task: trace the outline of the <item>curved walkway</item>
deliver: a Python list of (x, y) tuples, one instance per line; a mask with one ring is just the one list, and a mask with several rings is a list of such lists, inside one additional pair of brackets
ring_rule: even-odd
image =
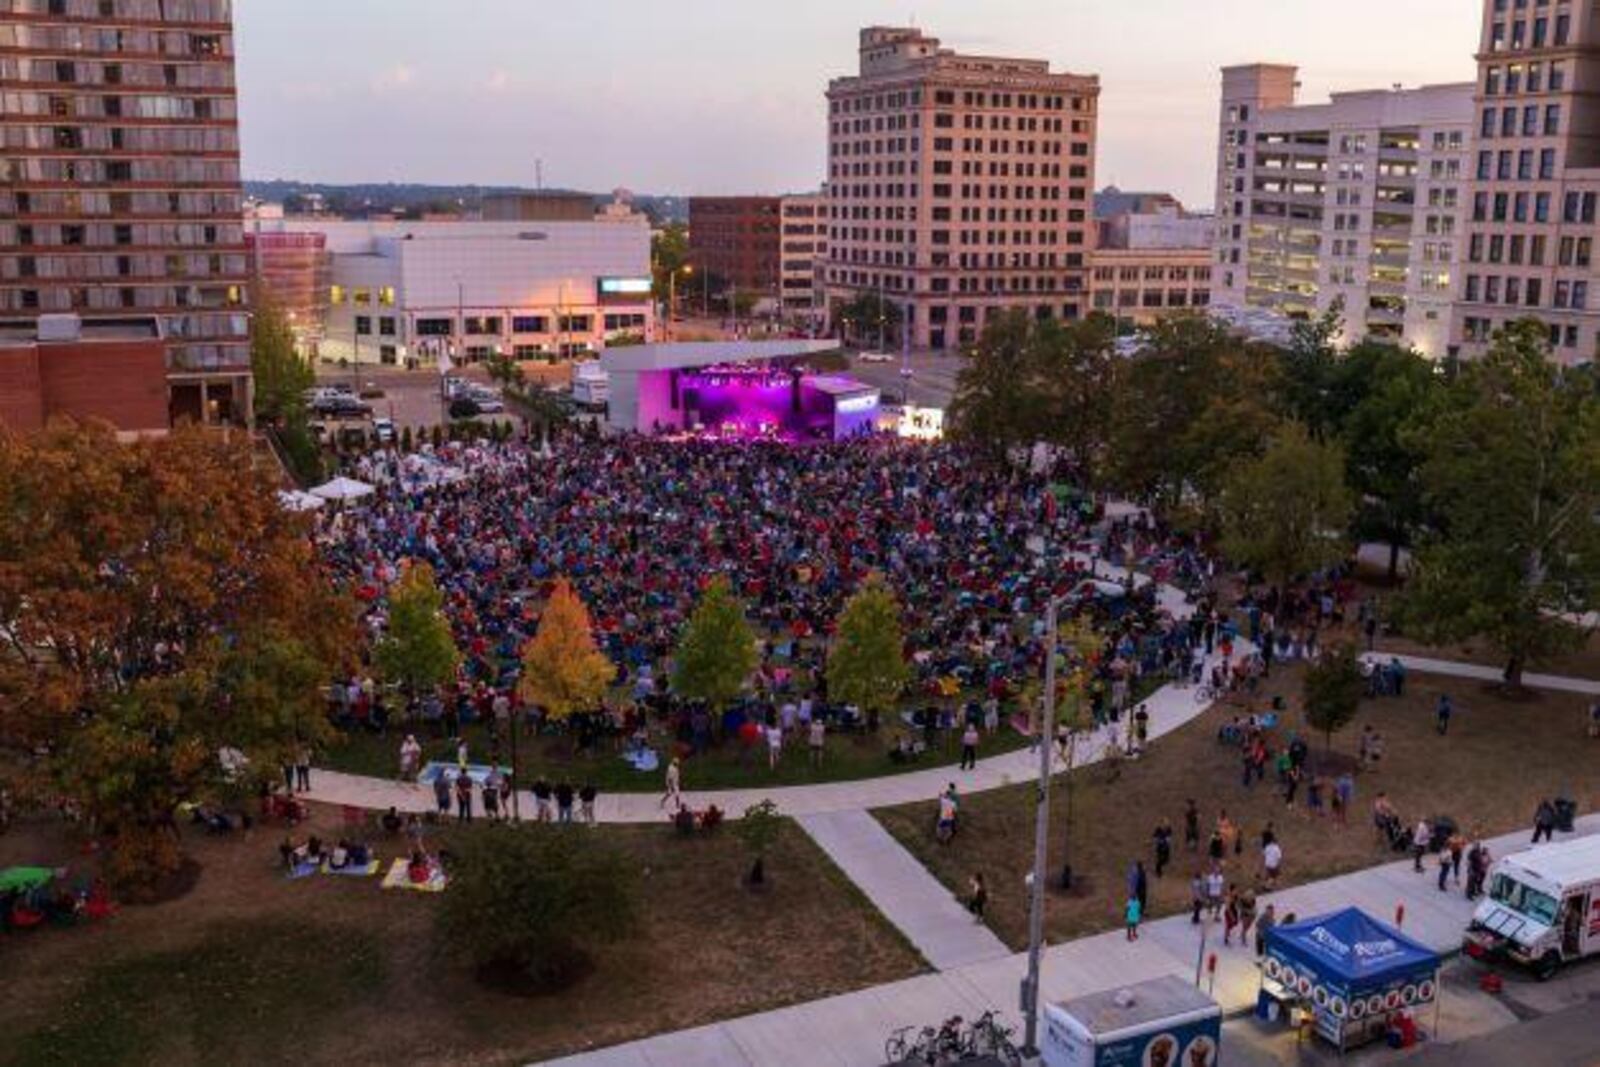
[[(1380, 648), (1373, 652), (1364, 653), (1362, 659), (1381, 663), (1397, 658), (1406, 668), (1423, 673), (1439, 674), (1466, 679), (1497, 683), (1503, 681), (1504, 673), (1501, 668), (1454, 660), (1447, 660), (1389, 652)], [(1523, 676), (1523, 684), (1530, 688), (1567, 692), (1600, 697), (1600, 681), (1589, 679), (1526, 672)]]
[[(737, 818), (749, 807), (770, 798), (783, 814), (796, 818), (872, 809), (932, 799), (953, 782), (962, 796), (996, 789), (1037, 778), (1039, 757), (1035, 748), (1026, 747), (983, 760), (974, 770), (961, 770), (954, 764), (872, 778), (798, 786), (744, 788), (712, 791), (694, 791), (692, 770), (685, 775), (684, 801), (696, 809), (713, 803), (731, 818)], [(312, 777), (312, 789), (304, 796), (312, 801), (374, 810), (429, 811), (435, 809), (431, 788), (380, 778), (316, 769)], [(1153, 740), (1182, 727), (1210, 707), (1196, 700), (1193, 687), (1170, 683), (1144, 701), (1150, 716), (1149, 737)], [(596, 800), (596, 820), (611, 823), (649, 823), (666, 819), (661, 795), (653, 793), (602, 793)], [(1187, 618), (1194, 610), (1181, 590), (1163, 584), (1157, 591), (1158, 604), (1177, 618)], [(1097, 762), (1114, 734), (1114, 726), (1091, 734), (1074, 763), (1080, 767)], [(1097, 577), (1118, 582), (1126, 581), (1127, 570), (1079, 553), (1069, 557), (1091, 568)], [(519, 792), (523, 812), (534, 811), (531, 794)], [(1238, 641), (1235, 654), (1250, 652), (1248, 642)], [(1136, 573), (1135, 582), (1143, 586), (1150, 580)], [(1065, 768), (1054, 756), (1055, 774)]]

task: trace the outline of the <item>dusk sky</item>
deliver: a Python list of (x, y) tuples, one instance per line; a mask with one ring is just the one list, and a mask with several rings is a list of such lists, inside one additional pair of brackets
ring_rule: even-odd
[(1303, 100), (1319, 100), (1334, 90), (1471, 80), (1480, 6), (1478, 0), (1017, 0), (799, 0), (236, 0), (237, 48), (246, 177), (331, 181), (405, 181), (532, 185), (539, 158), (547, 185), (600, 191), (619, 186), (655, 193), (781, 192), (815, 188), (824, 177), (824, 90), (828, 78), (855, 72), (856, 31), (865, 24), (916, 24), (957, 50), (1049, 59), (1054, 69), (1100, 74), (1102, 87), (1097, 185), (1169, 189), (1196, 207), (1211, 203), (1219, 66), (1259, 60), (1299, 64)]

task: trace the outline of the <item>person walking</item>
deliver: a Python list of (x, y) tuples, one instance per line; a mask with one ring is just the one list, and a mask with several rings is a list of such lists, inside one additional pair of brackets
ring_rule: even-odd
[(1224, 938), (1224, 946), (1231, 945), (1233, 934), (1239, 923), (1239, 894), (1235, 885), (1229, 884), (1225, 894), (1223, 910)]
[(1548, 842), (1552, 840), (1556, 820), (1554, 807), (1550, 799), (1546, 798), (1540, 801), (1536, 811), (1532, 844), (1538, 844), (1541, 840)]
[(1268, 890), (1275, 889), (1283, 861), (1283, 848), (1275, 838), (1263, 847), (1264, 885)]
[(665, 773), (665, 791), (659, 805), (663, 808), (667, 807), (669, 801), (673, 802), (673, 810), (681, 803), (681, 774), (680, 763), (678, 757), (673, 757), (669, 763)]
[(1411, 850), (1413, 855), (1415, 873), (1424, 873), (1422, 859), (1430, 847), (1432, 836), (1432, 830), (1426, 819), (1420, 819), (1413, 831)]
[(1441, 693), (1436, 704), (1436, 731), (1441, 736), (1447, 735), (1453, 711), (1453, 706), (1451, 697), (1449, 693)]
[(1440, 892), (1446, 892), (1448, 881), (1452, 870), (1451, 853), (1447, 847), (1439, 851), (1437, 868), (1438, 870), (1437, 887)]
[(961, 749), (960, 770), (975, 769), (977, 756), (977, 747), (979, 740), (979, 734), (976, 724), (969, 720), (963, 732), (961, 739)]
[(988, 894), (985, 880), (981, 870), (973, 873), (969, 881), (969, 896), (967, 905), (969, 912), (973, 915), (975, 923), (981, 924), (984, 920)]
[(1191, 925), (1198, 925), (1207, 900), (1205, 876), (1197, 869), (1190, 881), (1191, 901)]
[(1463, 857), (1466, 846), (1466, 838), (1458, 830), (1450, 835), (1447, 845), (1451, 863), (1452, 879), (1455, 885), (1461, 886), (1461, 869)]

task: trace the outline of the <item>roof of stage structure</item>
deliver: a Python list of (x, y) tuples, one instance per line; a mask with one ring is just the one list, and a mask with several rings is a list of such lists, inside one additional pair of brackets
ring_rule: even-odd
[(600, 365), (608, 372), (631, 372), (692, 369), (722, 364), (764, 362), (836, 351), (842, 346), (838, 340), (786, 339), (763, 341), (693, 342), (648, 344), (605, 349), (601, 354)]

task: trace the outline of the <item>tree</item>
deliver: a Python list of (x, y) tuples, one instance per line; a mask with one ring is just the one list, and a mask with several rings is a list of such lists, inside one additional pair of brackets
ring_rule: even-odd
[(670, 223), (652, 234), (651, 248), (653, 275), (653, 295), (658, 302), (668, 301), (672, 275), (682, 271), (689, 261), (688, 228), (682, 223)]
[(676, 651), (673, 681), (674, 688), (684, 698), (703, 701), (713, 709), (722, 709), (741, 692), (757, 665), (756, 638), (748, 623), (742, 603), (733, 595), (727, 577), (719, 575), (707, 585), (696, 608), (685, 626)]
[(598, 704), (615, 674), (614, 666), (595, 644), (589, 612), (565, 578), (555, 582), (541, 618), (535, 637), (528, 642), (522, 653), (523, 670), (519, 684), (519, 693), (524, 701), (542, 708), (551, 720), (561, 721), (575, 712)]
[(612, 943), (637, 928), (636, 893), (629, 865), (595, 837), (558, 828), (516, 824), (492, 836), (465, 834), (451, 844), (456, 857), (451, 867), (449, 891), (441, 897), (437, 921), (445, 941), (462, 949), (477, 967), (480, 976), (494, 978), (516, 989), (559, 990), (584, 972), (588, 942)]
[(538, 384), (518, 384), (507, 388), (504, 395), (524, 418), (530, 428), (537, 428), (543, 447), (547, 449), (552, 432), (564, 426), (570, 421), (571, 412), (558, 395)]
[(1272, 436), (1264, 456), (1238, 465), (1229, 478), (1220, 501), (1223, 534), (1222, 547), (1229, 557), (1264, 574), (1267, 579), (1283, 586), (1299, 575), (1339, 561), (1347, 551), (1344, 533), (1352, 505), (1344, 481), (1344, 457), (1338, 445), (1313, 442), (1302, 425), (1288, 421)]
[(1272, 361), (1264, 352), (1239, 342), (1223, 327), (1201, 316), (1186, 314), (1167, 317), (1145, 331), (1142, 348), (1130, 358), (1118, 361), (1110, 390), (1111, 422), (1107, 472), (1112, 485), (1133, 498), (1150, 499), (1172, 512), (1186, 503), (1204, 514), (1238, 460), (1258, 454), (1279, 419), (1272, 409), (1274, 386)]
[(1097, 484), (1102, 473), (1111, 427), (1111, 406), (1106, 402), (1115, 369), (1116, 320), (1104, 315), (1092, 315), (1087, 319), (1070, 323), (1053, 319), (1035, 324), (1032, 363), (1038, 400), (1037, 427), (1040, 438), (1066, 453), (1085, 488)]
[(304, 393), (315, 384), (315, 374), (309, 363), (297, 351), (295, 336), (286, 313), (267, 285), (258, 276), (251, 287), (253, 299), (250, 336), (251, 368), (254, 379), (254, 409), (258, 419), (276, 426), (305, 416)]
[(1326, 749), (1331, 749), (1331, 736), (1351, 722), (1357, 713), (1365, 685), (1356, 648), (1352, 643), (1344, 642), (1325, 649), (1321, 657), (1307, 668), (1303, 681), (1303, 692), (1306, 720), (1312, 728), (1324, 734)]
[(1339, 379), (1361, 381), (1360, 392), (1336, 385), (1335, 394), (1350, 401), (1350, 406), (1339, 413), (1339, 434), (1346, 452), (1346, 479), (1358, 498), (1357, 529), (1359, 534), (1379, 538), (1390, 546), (1387, 576), (1392, 580), (1397, 576), (1400, 553), (1429, 520), (1418, 472), (1423, 460), (1415, 439), (1405, 432), (1422, 412), (1430, 411), (1444, 384), (1434, 365), (1413, 350), (1390, 345), (1365, 343), (1352, 348), (1339, 367)]
[(1036, 377), (1031, 323), (1025, 312), (1015, 310), (1001, 314), (990, 321), (958, 373), (947, 419), (950, 437), (973, 446), (997, 463), (1009, 463), (1016, 449), (1036, 442), (1040, 422), (1041, 398), (1035, 389)]
[(862, 290), (851, 300), (836, 307), (834, 317), (845, 337), (859, 343), (877, 343), (881, 334), (886, 344), (895, 341), (902, 316), (901, 308), (876, 291)]
[(1343, 297), (1316, 319), (1295, 322), (1291, 328), (1290, 340), (1279, 356), (1283, 372), (1278, 382), (1285, 406), (1291, 417), (1304, 424), (1315, 438), (1320, 439), (1337, 429), (1342, 413), (1335, 408), (1333, 395), (1340, 357), (1336, 342), (1343, 329)]
[(443, 596), (438, 588), (432, 567), (425, 562), (413, 560), (407, 562), (401, 576), (388, 592), (388, 625), (374, 649), (374, 661), (384, 679), (402, 686), (411, 696), (454, 680), (460, 657), (444, 608)]
[(783, 819), (778, 813), (777, 805), (770, 798), (748, 807), (736, 825), (735, 831), (752, 855), (754, 861), (747, 877), (747, 884), (753, 888), (765, 885), (764, 860), (782, 831)]
[(514, 356), (498, 351), (493, 351), (485, 363), (486, 370), (491, 380), (499, 384), (505, 389), (519, 388), (525, 383), (525, 375), (519, 362)]
[(316, 685), (349, 664), (356, 640), (354, 606), (334, 589), (315, 559), (305, 520), (281, 511), (273, 470), (257, 461), (248, 441), (185, 425), (163, 438), (119, 445), (110, 426), (58, 423), (27, 439), (0, 434), (0, 644), (0, 745), (28, 760), (35, 772), (27, 784), (40, 801), (70, 800), (104, 841), (108, 875), (126, 889), (148, 890), (178, 868), (183, 859), (172, 816), (177, 802), (216, 798), (229, 784), (218, 750), (234, 747), (256, 766), (275, 766), (299, 744), (323, 744), (332, 734), (316, 695)]
[(904, 644), (898, 603), (890, 591), (875, 574), (847, 602), (838, 621), (837, 632), (827, 658), (827, 688), (833, 699), (858, 706), (866, 715), (871, 728), (876, 729), (882, 714), (893, 710), (911, 675), (904, 657)]
[(1584, 632), (1573, 620), (1600, 605), (1600, 404), (1592, 376), (1552, 364), (1543, 325), (1529, 319), (1499, 330), (1486, 356), (1465, 365), (1435, 406), (1404, 437), (1425, 457), (1420, 476), (1426, 502), (1437, 514), (1439, 526), (1417, 551), (1413, 578), (1402, 602), (1402, 622), (1424, 640), (1445, 641), (1484, 636), (1504, 655), (1506, 685), (1517, 689), (1527, 665), (1582, 643)]

